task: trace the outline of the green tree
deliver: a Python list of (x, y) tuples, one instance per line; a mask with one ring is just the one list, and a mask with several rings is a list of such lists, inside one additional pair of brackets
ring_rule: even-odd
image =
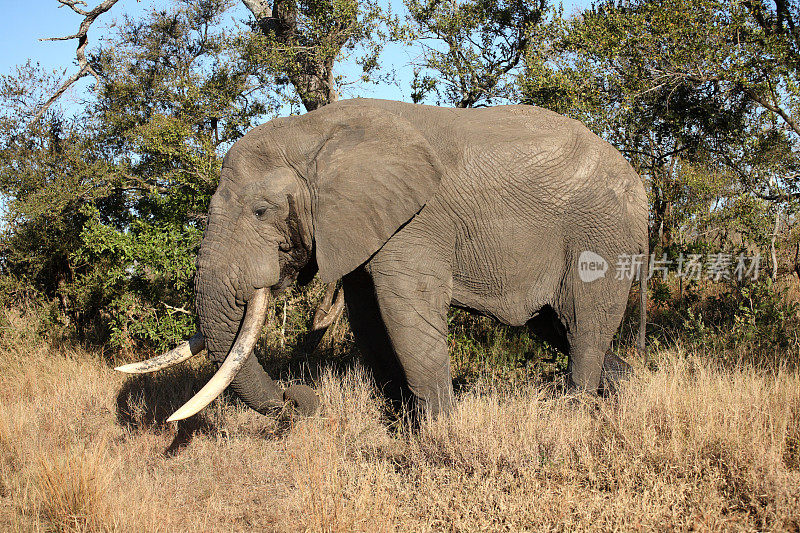
[[(194, 328), (191, 310), (194, 263), (209, 199), (217, 183), (221, 152), (273, 108), (275, 101), (269, 83), (233, 45), (237, 35), (222, 27), (222, 15), (231, 3), (217, 0), (175, 4), (171, 9), (153, 11), (142, 21), (126, 19), (102, 50), (88, 58), (99, 79), (96, 98), (73, 120), (62, 119), (57, 112), (48, 111), (43, 121), (23, 130), (6, 121), (0, 139), (0, 187), (8, 199), (7, 230), (3, 234), (5, 274), (48, 299), (57, 298), (82, 339), (103, 341), (108, 338), (117, 346), (130, 347), (140, 344), (162, 348), (191, 332)], [(11, 86), (21, 86), (24, 79), (7, 80)]]
[(353, 56), (363, 70), (362, 81), (368, 81), (379, 67), (378, 58), (386, 36), (382, 29), (385, 16), (378, 3), (371, 0), (275, 0), (271, 7), (267, 0), (242, 0), (256, 19), (251, 25), (254, 32), (243, 45), (255, 63), (274, 76), (277, 87), (287, 89), (283, 93), (288, 102), (299, 100), (308, 112), (339, 99), (342, 85), (347, 82), (336, 71), (336, 63)]
[(543, 21), (547, 4), (546, 0), (527, 2), (523, 0), (503, 0), (499, 2), (484, 0), (404, 0), (409, 11), (407, 39), (423, 47), (423, 55), (412, 82), (412, 101), (421, 103), (431, 90), (437, 93), (439, 102), (463, 108), (479, 106), (512, 99), (515, 88), (514, 77), (515, 69), (521, 65), (525, 50), (537, 25)]
[(772, 207), (769, 201), (785, 202), (794, 196), (797, 185), (796, 131), (791, 111), (796, 108), (797, 46), (792, 29), (798, 9), (777, 1), (771, 9), (766, 2), (733, 1), (642, 0), (626, 2), (602, 2), (571, 21), (560, 21), (550, 52), (531, 46), (520, 82), (524, 101), (550, 107), (580, 119), (619, 148), (650, 183), (654, 235), (650, 243), (668, 249), (675, 241), (675, 234), (683, 225), (725, 221), (763, 241), (769, 226), (739, 217), (746, 212), (762, 215), (788, 206)]

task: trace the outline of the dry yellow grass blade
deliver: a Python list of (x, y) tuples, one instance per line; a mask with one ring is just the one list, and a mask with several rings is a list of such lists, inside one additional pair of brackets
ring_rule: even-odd
[(13, 317), (17, 327), (0, 338), (0, 530), (122, 531), (379, 531), (700, 530), (704, 531), (757, 530), (791, 531), (800, 529), (800, 377), (796, 372), (717, 368), (699, 356), (675, 351), (660, 352), (655, 371), (639, 370), (614, 401), (562, 397), (530, 385), (500, 386), (487, 383), (461, 395), (451, 416), (423, 423), (418, 432), (387, 422), (366, 374), (358, 368), (341, 374), (324, 373), (317, 384), (323, 404), (320, 416), (283, 422), (255, 414), (224, 398), (176, 428), (163, 422), (171, 411), (204, 383), (209, 370), (197, 365), (161, 375), (131, 378), (115, 374), (97, 355), (76, 349), (50, 347), (25, 329), (25, 322)]

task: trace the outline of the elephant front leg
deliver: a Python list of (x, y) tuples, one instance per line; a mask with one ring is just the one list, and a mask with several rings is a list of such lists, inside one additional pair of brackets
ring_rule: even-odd
[[(428, 251), (405, 250), (401, 253), (394, 253), (390, 248), (381, 251), (368, 265), (368, 271), (373, 281), (380, 314), (397, 360), (401, 366), (407, 385), (416, 399), (416, 406), (426, 414), (435, 416), (450, 409), (453, 396), (452, 381), (447, 341), (447, 315), (452, 293), (452, 275), (447, 264), (430, 260), (433, 254)], [(424, 264), (417, 263), (415, 258), (425, 258)]]
[(343, 277), (344, 298), (347, 306), (348, 319), (364, 363), (370, 370), (379, 390), (391, 403), (394, 409), (399, 409), (411, 395), (405, 380), (405, 374), (395, 354), (380, 313), (373, 282), (369, 274), (362, 267)]

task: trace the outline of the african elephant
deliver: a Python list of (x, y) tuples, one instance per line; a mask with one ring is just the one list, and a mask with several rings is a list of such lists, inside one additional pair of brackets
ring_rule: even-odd
[[(349, 320), (361, 353), (382, 391), (392, 399), (409, 398), (433, 415), (449, 407), (453, 392), (446, 336), (448, 308), (453, 305), (492, 317), (507, 325), (527, 326), (568, 356), (569, 385), (579, 390), (597, 391), (605, 355), (625, 309), (633, 276), (615, 276), (607, 267), (618, 259), (647, 253), (647, 199), (641, 179), (619, 152), (580, 123), (539, 107), (520, 105), (473, 109), (455, 109), (371, 99), (356, 99), (335, 103), (300, 116), (278, 118), (252, 130), (234, 144), (224, 159), (219, 185), (211, 201), (207, 225), (197, 262), (196, 301), (200, 333), (191, 341), (157, 359), (121, 368), (130, 371), (154, 370), (196, 354), (205, 342), (210, 358), (222, 365), (211, 381), (170, 419), (181, 419), (202, 409), (229, 384), (248, 405), (261, 413), (290, 399), (310, 411), (317, 397), (306, 386), (281, 391), (250, 353), (265, 319), (267, 300), (294, 282), (305, 283), (318, 272), (324, 282), (342, 279)], [(587, 256), (595, 270), (583, 277)]]

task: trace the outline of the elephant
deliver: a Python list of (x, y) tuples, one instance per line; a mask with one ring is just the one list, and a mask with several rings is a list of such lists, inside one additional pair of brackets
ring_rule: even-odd
[(452, 406), (453, 390), (447, 340), (447, 313), (453, 305), (513, 326), (525, 326), (568, 357), (567, 382), (574, 391), (598, 392), (604, 361), (624, 312), (634, 276), (609, 268), (626, 258), (647, 256), (648, 204), (643, 181), (622, 155), (580, 122), (536, 106), (516, 105), (463, 109), (359, 98), (334, 103), (302, 115), (276, 118), (249, 131), (230, 148), (223, 160), (219, 184), (210, 202), (208, 220), (198, 256), (195, 289), (198, 332), (192, 340), (155, 359), (119, 368), (130, 372), (153, 371), (196, 355), (205, 347), (219, 369), (202, 390), (169, 418), (176, 421), (200, 411), (229, 385), (248, 406), (263, 414), (290, 401), (303, 412), (313, 412), (319, 400), (312, 389), (298, 384), (283, 391), (266, 373), (251, 352), (265, 320), (268, 300), (293, 283), (307, 283), (317, 274), (328, 284), (341, 278), (349, 321), (359, 350), (383, 395), (436, 416)]

